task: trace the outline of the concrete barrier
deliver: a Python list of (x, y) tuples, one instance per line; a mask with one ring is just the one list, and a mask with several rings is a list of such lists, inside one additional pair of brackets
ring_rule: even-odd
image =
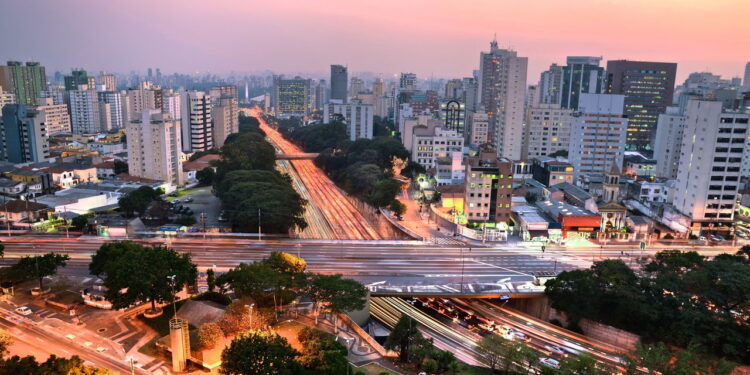
[(585, 335), (603, 342), (619, 347), (631, 350), (635, 350), (637, 344), (640, 340), (640, 336), (633, 333), (586, 319), (581, 319), (579, 324)]

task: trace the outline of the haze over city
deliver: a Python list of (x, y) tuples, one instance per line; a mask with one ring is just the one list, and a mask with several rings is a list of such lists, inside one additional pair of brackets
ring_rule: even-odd
[[(543, 0), (524, 1), (490, 0), (462, 1), (395, 0), (373, 1), (289, 1), (159, 1), (137, 0), (127, 2), (86, 0), (4, 0), (0, 6), (5, 15), (0, 25), (0, 60), (43, 60), (50, 71), (80, 67), (126, 73), (132, 70), (142, 71), (156, 65), (166, 72), (209, 72), (214, 73), (271, 71), (286, 74), (303, 73), (323, 75), (331, 61), (347, 64), (352, 72), (372, 72), (387, 75), (410, 70), (423, 78), (463, 76), (478, 68), (476, 58), (496, 33), (500, 47), (511, 47), (529, 58), (528, 77), (535, 78), (552, 63), (564, 63), (564, 55), (601, 56), (606, 60), (622, 59), (677, 62), (679, 83), (691, 72), (709, 71), (727, 78), (741, 75), (750, 46), (750, 25), (747, 21), (746, 2), (742, 0), (701, 1), (697, 0), (585, 0), (574, 2)], [(34, 14), (34, 22), (31, 26), (22, 14)], [(70, 22), (71, 16), (87, 22)]]

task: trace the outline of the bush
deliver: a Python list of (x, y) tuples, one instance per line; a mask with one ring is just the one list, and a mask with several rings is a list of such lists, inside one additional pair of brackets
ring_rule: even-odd
[(230, 305), (232, 303), (231, 298), (224, 294), (217, 292), (213, 292), (209, 291), (201, 294), (195, 297), (194, 300), (201, 301), (209, 301), (217, 303), (226, 306)]

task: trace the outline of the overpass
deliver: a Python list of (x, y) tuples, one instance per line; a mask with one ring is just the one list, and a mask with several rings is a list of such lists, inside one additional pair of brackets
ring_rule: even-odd
[(319, 153), (277, 153), (276, 157), (279, 160), (312, 160), (318, 157)]

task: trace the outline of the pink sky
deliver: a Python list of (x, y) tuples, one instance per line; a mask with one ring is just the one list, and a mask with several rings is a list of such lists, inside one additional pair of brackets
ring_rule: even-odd
[(163, 72), (213, 71), (217, 72), (270, 70), (281, 73), (326, 72), (331, 63), (348, 64), (351, 72), (366, 71), (391, 74), (403, 71), (416, 72), (420, 77), (467, 77), (478, 65), (479, 51), (486, 50), (494, 32), (501, 46), (510, 46), (529, 59), (529, 83), (536, 83), (540, 72), (554, 62), (563, 63), (567, 55), (591, 55), (605, 58), (678, 62), (678, 83), (690, 72), (708, 70), (728, 78), (742, 74), (745, 62), (750, 60), (750, 0), (454, 0), (340, 0), (318, 1), (295, 0), (251, 1), (135, 0), (119, 1), (78, 0), (4, 0), (2, 7), (7, 14), (25, 14), (19, 17), (4, 17), (0, 27), (0, 59), (37, 59), (53, 70), (80, 66), (92, 70), (105, 69), (121, 72), (159, 66)]

